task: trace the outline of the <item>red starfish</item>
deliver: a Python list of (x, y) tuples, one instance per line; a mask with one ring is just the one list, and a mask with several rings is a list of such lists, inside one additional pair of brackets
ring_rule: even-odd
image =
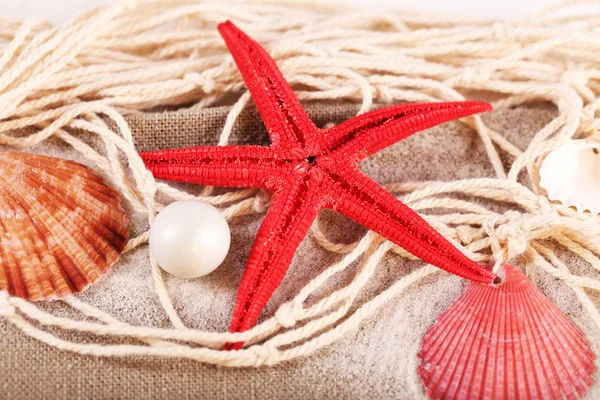
[[(274, 191), (273, 201), (259, 230), (249, 257), (239, 290), (230, 331), (239, 333), (252, 327), (272, 294), (283, 278), (299, 245), (321, 209), (328, 208), (342, 213), (400, 246), (421, 259), (457, 275), (482, 283), (492, 283), (497, 276), (469, 259), (447, 241), (416, 213), (358, 170), (358, 162), (370, 155), (421, 130), (455, 119), (492, 109), (488, 104), (479, 102), (436, 103), (394, 106), (362, 114), (328, 130), (319, 129), (310, 120), (274, 62), (265, 50), (228, 20), (218, 27), (241, 73), (272, 140), (271, 147), (255, 146), (200, 147), (143, 153), (142, 158), (155, 178), (226, 187), (255, 187)], [(239, 348), (240, 343), (229, 347)]]

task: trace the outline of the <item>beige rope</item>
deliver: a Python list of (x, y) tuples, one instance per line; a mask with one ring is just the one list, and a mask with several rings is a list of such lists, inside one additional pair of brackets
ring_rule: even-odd
[[(265, 44), (303, 100), (352, 100), (362, 103), (360, 112), (366, 112), (374, 102), (395, 103), (406, 101), (457, 101), (472, 91), (493, 92), (499, 109), (536, 101), (554, 102), (559, 115), (537, 133), (526, 149), (520, 149), (499, 133), (488, 128), (478, 116), (463, 121), (478, 132), (497, 178), (471, 179), (449, 182), (399, 182), (387, 187), (475, 261), (496, 263), (522, 259), (571, 287), (600, 330), (600, 313), (585, 290), (600, 290), (600, 280), (573, 273), (544, 242), (550, 239), (600, 271), (600, 219), (548, 201), (539, 187), (539, 159), (575, 135), (597, 138), (600, 119), (595, 116), (600, 104), (600, 45), (594, 32), (600, 22), (593, 14), (559, 17), (556, 13), (571, 3), (600, 3), (591, 1), (570, 2), (515, 21), (468, 21), (411, 12), (368, 13), (311, 1), (295, 2), (249, 1), (223, 7), (220, 1), (150, 0), (125, 2), (81, 14), (63, 27), (54, 27), (37, 18), (22, 22), (2, 19), (0, 69), (0, 144), (22, 148), (31, 147), (53, 136), (69, 144), (99, 170), (103, 171), (136, 213), (145, 214), (150, 223), (164, 206), (156, 200), (159, 194), (172, 200), (201, 199), (219, 207), (227, 219), (264, 211), (270, 202), (270, 194), (253, 188), (214, 196), (208, 187), (197, 197), (153, 179), (137, 154), (131, 131), (123, 116), (157, 107), (190, 105), (193, 110), (209, 107), (245, 87), (215, 28), (216, 23), (230, 18)], [(267, 366), (308, 354), (341, 338), (393, 297), (438, 269), (428, 265), (419, 268), (356, 308), (355, 299), (373, 275), (380, 261), (390, 252), (413, 259), (411, 255), (370, 231), (356, 243), (334, 243), (321, 231), (317, 220), (311, 229), (317, 241), (327, 250), (344, 255), (338, 262), (328, 266), (264, 322), (244, 333), (211, 332), (187, 328), (173, 307), (156, 261), (150, 259), (151, 273), (160, 302), (172, 322), (173, 328), (136, 327), (72, 297), (64, 302), (83, 315), (79, 321), (55, 315), (27, 301), (0, 293), (0, 314), (30, 336), (59, 349), (100, 356), (140, 355), (185, 358), (227, 366)], [(137, 344), (113, 345), (64, 340), (44, 329), (51, 326), (74, 332), (137, 339)], [(305, 300), (354, 263), (361, 262), (350, 283), (305, 305)], [(219, 145), (226, 145), (237, 117), (250, 98), (246, 91), (233, 107), (219, 136)], [(105, 148), (96, 151), (80, 136), (70, 134), (76, 128), (100, 139)], [(129, 241), (126, 251), (134, 250), (148, 241), (147, 231)], [(505, 212), (492, 211), (477, 201), (493, 200), (505, 203)], [(225, 342), (246, 342), (244, 349), (234, 352), (220, 350)], [(507, 172), (498, 153), (504, 151), (515, 159)], [(526, 187), (516, 179), (525, 170), (530, 181)], [(466, 195), (470, 200), (457, 200), (457, 195)], [(27, 129), (30, 135), (14, 135)]]

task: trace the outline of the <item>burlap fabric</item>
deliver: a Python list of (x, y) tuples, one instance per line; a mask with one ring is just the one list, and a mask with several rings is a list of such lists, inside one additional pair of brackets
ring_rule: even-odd
[[(136, 114), (127, 118), (136, 139), (136, 145), (139, 151), (148, 151), (160, 149), (206, 145), (216, 145), (230, 109), (229, 105), (206, 109), (201, 111), (185, 110), (152, 114)], [(230, 140), (230, 144), (246, 145), (251, 144), (268, 144), (269, 140), (267, 132), (255, 107), (251, 106), (244, 108), (235, 123)], [(309, 115), (317, 125), (322, 126), (328, 123), (338, 123), (355, 114), (359, 108), (355, 103), (341, 103), (334, 106), (321, 103), (310, 103), (305, 106)]]
[[(464, 281), (441, 271), (396, 298), (341, 341), (306, 358), (260, 369), (226, 369), (185, 360), (141, 358), (98, 358), (62, 352), (27, 337), (6, 322), (0, 322), (0, 399), (235, 399), (292, 398), (309, 399), (424, 398), (416, 372), (419, 341), (426, 329), (462, 292)], [(362, 169), (380, 183), (422, 180), (447, 180), (494, 175), (476, 132), (458, 123), (450, 123), (409, 138), (364, 161)], [(178, 311), (188, 326), (206, 329), (227, 330), (236, 291), (251, 243), (263, 215), (232, 220), (232, 249), (224, 265), (208, 277), (190, 281), (167, 277), (167, 285)], [(108, 277), (84, 293), (81, 298), (129, 322), (157, 326), (169, 326), (153, 292), (146, 245), (125, 257)], [(215, 143), (228, 111), (225, 107), (199, 111), (180, 111), (128, 117), (139, 149), (144, 150)], [(263, 314), (272, 315), (278, 305), (292, 296), (325, 265), (338, 257), (322, 250), (310, 235), (299, 248), (289, 273)], [(522, 148), (526, 147), (532, 135), (551, 119), (555, 111), (545, 106), (495, 112), (485, 117), (489, 124)], [(557, 305), (585, 330), (597, 353), (599, 337), (569, 288), (539, 272), (533, 279)], [(360, 305), (421, 263), (406, 261), (396, 256), (388, 256), (379, 267), (373, 280), (357, 300)], [(255, 111), (251, 107), (238, 119), (231, 143), (264, 143), (268, 138)], [(363, 228), (331, 212), (323, 212), (325, 234), (336, 240), (354, 240), (364, 233)], [(312, 105), (309, 114), (320, 125), (349, 118), (357, 109), (356, 105)], [(35, 150), (49, 154), (74, 156), (70, 150), (51, 141)], [(133, 218), (131, 229), (137, 233), (147, 228), (144, 218)], [(98, 340), (93, 337), (75, 336), (67, 332), (53, 331), (70, 340)], [(342, 274), (333, 281), (329, 290), (347, 282), (350, 276)], [(574, 258), (567, 260), (574, 270), (584, 271), (583, 262)], [(71, 315), (59, 304), (45, 306), (57, 314)], [(596, 386), (588, 396), (592, 398), (600, 394)], [(192, 186), (184, 186), (191, 191), (198, 189)]]

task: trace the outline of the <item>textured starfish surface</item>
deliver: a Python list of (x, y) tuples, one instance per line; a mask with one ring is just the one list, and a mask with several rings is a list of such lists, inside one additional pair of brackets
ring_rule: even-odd
[[(273, 201), (258, 232), (249, 257), (239, 290), (230, 330), (237, 333), (253, 326), (267, 302), (283, 278), (298, 247), (321, 209), (328, 208), (343, 214), (395, 243), (421, 259), (447, 271), (477, 282), (492, 283), (496, 277), (493, 273), (469, 259), (437, 232), (416, 213), (361, 172), (358, 167), (359, 161), (376, 152), (419, 131), (447, 121), (492, 109), (488, 104), (480, 102), (413, 104), (388, 107), (360, 115), (327, 130), (317, 128), (308, 117), (275, 63), (264, 49), (229, 21), (219, 25), (219, 29), (241, 73), (267, 129), (272, 143), (270, 147), (249, 146), (200, 147), (141, 153), (146, 165), (156, 178), (184, 182), (227, 187), (255, 187), (274, 191)], [(239, 348), (240, 343), (228, 347)]]

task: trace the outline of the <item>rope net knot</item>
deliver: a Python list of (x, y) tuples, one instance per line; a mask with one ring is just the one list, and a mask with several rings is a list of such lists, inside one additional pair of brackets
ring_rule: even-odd
[(516, 211), (509, 210), (499, 217), (494, 218), (484, 224), (484, 229), (490, 240), (494, 259), (508, 262), (526, 253), (530, 247), (529, 243), (532, 238), (531, 224), (527, 222), (527, 217)]

